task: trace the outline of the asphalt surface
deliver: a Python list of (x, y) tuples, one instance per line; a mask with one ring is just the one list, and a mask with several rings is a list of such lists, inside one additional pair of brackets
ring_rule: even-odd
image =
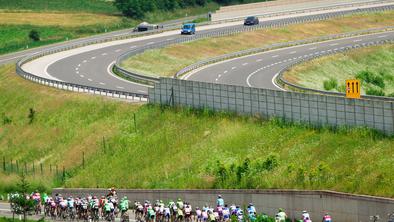
[(317, 55), (329, 53), (342, 50), (347, 47), (371, 43), (378, 40), (389, 40), (394, 39), (394, 31), (366, 35), (328, 41), (297, 46), (269, 51), (253, 55), (230, 60), (208, 66), (193, 73), (185, 77), (184, 79), (225, 84), (237, 85), (271, 89), (282, 89), (274, 83), (275, 76), (283, 69), (295, 62), (300, 60), (309, 58)]

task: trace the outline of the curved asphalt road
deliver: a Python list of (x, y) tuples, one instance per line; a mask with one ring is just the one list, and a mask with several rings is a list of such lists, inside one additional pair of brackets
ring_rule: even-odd
[(390, 40), (394, 39), (394, 31), (359, 36), (303, 45), (291, 47), (269, 51), (249, 56), (234, 59), (211, 65), (199, 70), (184, 77), (184, 79), (225, 84), (237, 85), (271, 89), (282, 89), (274, 83), (274, 79), (279, 72), (293, 63), (303, 59), (310, 58), (314, 56), (331, 53), (342, 50), (347, 47), (358, 45), (366, 44), (381, 40)]
[[(147, 86), (127, 81), (119, 78), (113, 75), (110, 70), (112, 65), (116, 58), (127, 51), (143, 46), (153, 44), (159, 44), (164, 41), (181, 37), (178, 30), (170, 34), (165, 34), (158, 37), (153, 36), (149, 38), (132, 42), (110, 46), (76, 54), (56, 61), (48, 66), (46, 71), (50, 75), (62, 81), (90, 86), (115, 90), (119, 90), (136, 93), (147, 94)], [(188, 79), (195, 80), (240, 85), (247, 85), (256, 87), (275, 88), (271, 80), (273, 76), (282, 68), (295, 60), (313, 53), (318, 53), (329, 49), (334, 50), (350, 44), (351, 40), (336, 40), (334, 46), (327, 43), (316, 43), (314, 47), (310, 46), (300, 46), (293, 49), (286, 49), (264, 53), (261, 58), (261, 54), (229, 61), (209, 67), (193, 75)], [(228, 24), (227, 27), (211, 27), (199, 28), (197, 35), (229, 28)], [(384, 35), (366, 37), (368, 42), (372, 39), (379, 38), (383, 39), (392, 37), (392, 33), (387, 33), (385, 37), (380, 37)], [(274, 23), (287, 18), (271, 18), (264, 22), (270, 22)], [(336, 11), (346, 11), (350, 9), (340, 9)], [(294, 15), (291, 17), (298, 17), (302, 15)], [(324, 14), (322, 11), (316, 14)], [(239, 24), (232, 26), (243, 26)], [(310, 49), (306, 47), (315, 48), (317, 49)], [(364, 39), (360, 43), (366, 40)]]

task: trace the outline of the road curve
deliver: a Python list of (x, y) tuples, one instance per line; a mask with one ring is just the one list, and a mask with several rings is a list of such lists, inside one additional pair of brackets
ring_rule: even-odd
[(237, 85), (278, 90), (282, 89), (274, 83), (274, 79), (279, 72), (297, 61), (303, 60), (321, 55), (339, 52), (346, 48), (351, 48), (355, 46), (360, 46), (374, 43), (374, 42), (394, 39), (394, 31), (387, 31), (389, 32), (378, 33), (333, 40), (296, 46), (279, 49), (234, 59), (214, 64), (201, 69), (185, 77), (184, 79), (225, 84)]
[[(38, 60), (50, 59), (43, 66), (43, 70), (38, 71), (54, 78), (65, 82), (113, 90), (120, 90), (133, 93), (147, 94), (148, 86), (123, 80), (111, 73), (111, 66), (117, 58), (125, 52), (145, 46), (184, 37), (179, 35), (179, 31), (176, 30), (146, 37), (137, 38), (104, 46), (93, 47), (91, 50), (74, 49), (83, 51), (50, 60), (52, 55), (43, 57), (34, 61), (29, 65), (34, 67)], [(233, 60), (210, 67), (195, 74), (188, 79), (194, 80), (214, 82), (239, 85), (247, 85), (256, 87), (275, 88), (271, 81), (273, 75), (277, 73), (279, 69), (294, 60), (312, 53), (318, 53), (318, 51), (309, 50), (304, 50), (302, 45), (299, 49), (289, 52), (285, 51), (290, 49), (284, 49), (284, 54), (276, 56), (272, 55), (271, 59), (264, 58), (261, 62), (256, 62), (262, 58), (257, 58), (258, 55), (247, 57), (251, 59), (242, 58)], [(202, 35), (209, 32), (215, 32), (232, 27), (241, 27), (240, 21), (228, 24), (223, 24), (200, 27), (197, 33)], [(283, 16), (276, 18), (267, 18), (263, 22), (274, 24), (287, 19), (304, 16), (318, 16), (327, 12), (316, 12), (311, 15), (300, 14), (287, 16)], [(323, 45), (326, 43), (316, 43), (318, 49), (324, 52), (324, 47), (333, 50), (339, 47), (334, 47)], [(350, 44), (343, 40), (339, 40), (338, 44)], [(347, 8), (345, 9), (336, 9), (336, 11), (347, 11), (352, 9)], [(373, 8), (377, 6), (368, 6), (365, 8)], [(268, 54), (277, 52), (275, 51), (264, 53)], [(263, 75), (260, 73), (271, 73)], [(284, 56), (287, 52), (289, 56)], [(255, 63), (251, 62), (254, 58)], [(321, 48), (319, 44), (323, 44)], [(225, 66), (224, 70), (221, 66)]]

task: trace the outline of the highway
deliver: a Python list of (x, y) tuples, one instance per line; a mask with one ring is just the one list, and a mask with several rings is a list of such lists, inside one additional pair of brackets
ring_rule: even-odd
[[(179, 34), (179, 30), (175, 30), (153, 35), (107, 43), (93, 45), (58, 53), (40, 58), (24, 65), (23, 69), (43, 77), (66, 82), (100, 88), (114, 90), (119, 90), (134, 93), (147, 94), (148, 86), (127, 81), (116, 76), (111, 72), (111, 68), (117, 58), (125, 52), (149, 45), (159, 45), (163, 42), (186, 37)], [(256, 55), (229, 61), (211, 66), (187, 77), (188, 80), (204, 81), (238, 85), (243, 85), (273, 89), (277, 88), (273, 82), (272, 79), (281, 69), (298, 59), (306, 58), (315, 54), (324, 53), (330, 50), (338, 50), (351, 44), (360, 44), (378, 39), (391, 39), (393, 36), (391, 32), (387, 33), (362, 37), (359, 42), (351, 42), (359, 39), (348, 39), (336, 40), (332, 43), (317, 43), (312, 46), (300, 46), (293, 48), (288, 48)], [(277, 24), (280, 22), (288, 21), (296, 17), (319, 18), (322, 14), (331, 12), (355, 10), (359, 8), (340, 8), (333, 10), (284, 16), (270, 18), (266, 18), (260, 21), (269, 24)], [(242, 22), (234, 22), (230, 23), (220, 24), (199, 27), (196, 34), (197, 36), (212, 32), (216, 32), (231, 28), (243, 28)], [(378, 7), (376, 6), (365, 6), (365, 8)], [(388, 5), (394, 5), (393, 1)]]
[(234, 59), (214, 64), (215, 65), (208, 66), (184, 77), (184, 79), (225, 84), (246, 86), (253, 87), (271, 89), (282, 89), (274, 83), (274, 78), (280, 71), (293, 63), (303, 59), (306, 59), (323, 54), (331, 53), (352, 47), (352, 46), (372, 43), (378, 40), (382, 41), (394, 39), (394, 31), (388, 31), (390, 32), (379, 33), (334, 40), (297, 46), (274, 50), (249, 56)]

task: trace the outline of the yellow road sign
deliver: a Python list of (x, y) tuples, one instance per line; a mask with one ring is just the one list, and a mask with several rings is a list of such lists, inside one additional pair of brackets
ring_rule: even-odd
[(361, 89), (360, 80), (346, 80), (346, 98), (360, 98), (360, 93)]

